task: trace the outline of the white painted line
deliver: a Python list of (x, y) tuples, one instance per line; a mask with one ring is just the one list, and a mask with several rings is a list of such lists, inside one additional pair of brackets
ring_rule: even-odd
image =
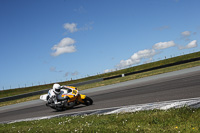
[(122, 113), (129, 112), (133, 112), (145, 110), (150, 110), (155, 109), (166, 110), (172, 108), (178, 108), (186, 106), (190, 106), (195, 105), (194, 107), (196, 108), (200, 107), (200, 96), (199, 98), (195, 98), (187, 99), (177, 100), (161, 102), (152, 103), (148, 104), (134, 105), (121, 107), (120, 109), (117, 109), (113, 111), (104, 113), (105, 114)]

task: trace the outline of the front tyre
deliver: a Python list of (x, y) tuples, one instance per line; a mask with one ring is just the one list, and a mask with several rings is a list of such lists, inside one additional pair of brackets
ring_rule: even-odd
[(85, 105), (88, 106), (93, 104), (93, 100), (89, 97), (85, 96), (87, 97), (83, 100)]

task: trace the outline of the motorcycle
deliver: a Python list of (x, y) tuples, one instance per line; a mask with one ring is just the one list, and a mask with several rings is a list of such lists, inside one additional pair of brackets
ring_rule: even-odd
[(93, 100), (89, 97), (85, 95), (79, 93), (78, 89), (76, 87), (70, 86), (64, 86), (64, 89), (61, 89), (61, 93), (57, 96), (57, 100), (61, 103), (58, 105), (56, 107), (52, 99), (50, 99), (51, 94), (50, 91), (52, 90), (49, 90), (48, 94), (41, 95), (40, 98), (42, 100), (47, 102), (46, 105), (47, 106), (48, 106), (59, 111), (61, 110), (65, 110), (81, 104), (88, 106), (93, 104)]

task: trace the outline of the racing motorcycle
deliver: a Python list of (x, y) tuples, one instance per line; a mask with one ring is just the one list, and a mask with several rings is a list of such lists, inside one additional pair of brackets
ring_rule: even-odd
[(61, 110), (65, 110), (81, 104), (88, 106), (93, 104), (93, 100), (89, 97), (85, 95), (79, 93), (78, 89), (76, 87), (70, 86), (64, 86), (64, 89), (61, 89), (61, 93), (56, 97), (58, 101), (59, 102), (61, 103), (57, 106), (55, 106), (55, 104), (51, 98), (50, 100), (51, 95), (50, 91), (52, 90), (49, 90), (48, 94), (41, 95), (40, 98), (42, 100), (47, 102), (46, 105), (47, 106), (48, 106), (59, 111)]

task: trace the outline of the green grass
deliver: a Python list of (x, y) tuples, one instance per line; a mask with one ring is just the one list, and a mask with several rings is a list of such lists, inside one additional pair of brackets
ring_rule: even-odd
[(0, 102), (0, 107), (10, 105), (19, 103), (24, 102), (25, 102), (38, 99), (40, 98), (40, 95), (34, 95), (36, 96), (25, 97), (27, 98), (22, 98), (14, 100), (4, 102)]
[[(159, 66), (176, 62), (181, 61), (198, 57), (200, 57), (200, 52), (195, 52), (195, 53), (184, 55), (167, 59), (151, 63), (141, 65), (121, 70), (120, 70), (113, 72), (102, 74), (97, 75), (95, 76), (91, 76), (84, 78), (70, 81), (60, 82), (58, 82), (62, 85), (66, 85), (81, 82), (90, 80), (100, 78), (104, 78), (113, 76), (123, 74), (132, 72), (142, 70)], [(47, 89), (51, 88), (53, 84), (53, 83), (51, 84), (42, 85), (38, 86), (35, 86), (23, 88), (19, 88), (7, 90), (0, 91), (0, 98), (12, 96), (26, 93), (31, 92)]]
[(20, 122), (9, 124), (0, 124), (0, 132), (31, 132), (71, 132), (75, 133), (76, 132), (81, 133), (81, 132), (85, 133), (92, 132), (96, 133), (97, 132), (101, 133), (132, 132), (152, 133), (165, 132), (171, 132), (176, 133), (180, 132), (195, 133), (200, 132), (200, 109), (192, 109), (185, 107), (177, 109), (171, 109), (166, 111), (156, 110), (143, 111), (131, 113), (118, 114), (106, 115), (99, 115), (79, 116), (67, 117), (55, 118), (43, 120), (30, 121), (24, 122)]

